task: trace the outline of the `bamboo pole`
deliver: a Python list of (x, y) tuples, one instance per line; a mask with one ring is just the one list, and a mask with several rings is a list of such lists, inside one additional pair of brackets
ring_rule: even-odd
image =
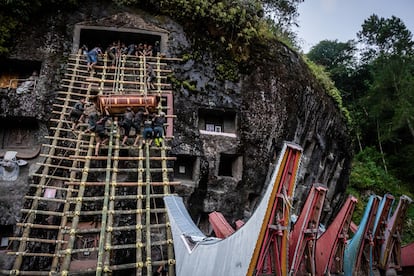
[(9, 240), (23, 241), (26, 242), (35, 242), (46, 243), (55, 244), (62, 243), (67, 243), (66, 241), (54, 239), (52, 240), (36, 238), (32, 238), (14, 237), (9, 237)]
[[(119, 186), (144, 186), (148, 183), (144, 182), (118, 182), (114, 185)], [(167, 185), (171, 186), (178, 185), (182, 182), (176, 181), (174, 182), (150, 182), (151, 186), (163, 186)], [(90, 186), (101, 186), (105, 185), (105, 182), (85, 182), (85, 185)], [(72, 183), (76, 185), (79, 185), (79, 182), (66, 182), (68, 183)]]
[(44, 229), (55, 230), (60, 229), (60, 226), (54, 225), (35, 224), (21, 223), (16, 223), (16, 226), (21, 227), (29, 227), (37, 229)]
[[(125, 269), (137, 268), (137, 267), (142, 269), (143, 267), (147, 267), (147, 264), (142, 262), (137, 262), (135, 263), (130, 263), (115, 265), (110, 266), (110, 270), (112, 271), (127, 270)], [(167, 264), (167, 261), (154, 261), (151, 265), (158, 266)], [(169, 275), (171, 275), (170, 273)]]
[[(140, 246), (142, 243), (142, 218), (141, 214), (136, 213), (136, 226), (135, 224), (136, 229), (136, 263), (139, 264), (143, 263), (142, 250), (142, 246)], [(141, 158), (138, 162), (137, 172), (138, 176), (137, 180), (137, 199), (136, 208), (138, 209), (142, 209), (143, 204), (142, 200), (143, 198), (142, 191), (142, 187), (143, 186), (138, 184), (143, 182), (143, 174), (144, 168), (142, 159)], [(142, 276), (142, 266), (137, 266), (136, 269), (136, 275), (138, 276)], [(142, 146), (139, 150), (139, 156), (142, 157), (143, 153)]]
[[(104, 160), (107, 158), (113, 160), (146, 160), (147, 158), (136, 156), (138, 157), (134, 157), (112, 156), (106, 157), (102, 156), (98, 156), (99, 158), (95, 157), (95, 159)], [(176, 157), (148, 157), (148, 160), (156, 160), (160, 161), (165, 160), (176, 160)], [(88, 158), (88, 156), (70, 155), (69, 158), (74, 159), (84, 159)], [(119, 145), (118, 148), (119, 150)]]
[(150, 162), (150, 158), (149, 143), (146, 143), (145, 146), (146, 164), (145, 162), (146, 174), (146, 183), (147, 181), (146, 190), (146, 201), (145, 199), (146, 207), (146, 259), (147, 275), (152, 275), (152, 268), (151, 261), (152, 263), (151, 252), (151, 233), (150, 229), (151, 219), (150, 196), (151, 192), (151, 187), (150, 183), (151, 181)]
[(3, 275), (16, 275), (17, 272), (19, 274), (17, 275), (21, 275), (38, 276), (46, 276), (50, 275), (49, 272), (45, 271), (13, 271), (2, 270), (1, 273)]
[(102, 275), (103, 269), (103, 261), (105, 246), (106, 248), (105, 241), (105, 233), (107, 225), (108, 208), (110, 183), (112, 154), (113, 136), (114, 124), (111, 124), (110, 134), (109, 141), (109, 147), (107, 157), (107, 168), (105, 181), (104, 196), (105, 196), (101, 213), (102, 213), (101, 224), (101, 230), (99, 238), (99, 248), (97, 266), (96, 271), (96, 275), (98, 276)]
[[(165, 230), (167, 235), (168, 247), (167, 245), (168, 265), (168, 270), (171, 275), (175, 275), (175, 260), (173, 244), (173, 240), (169, 219), (167, 213), (165, 216), (167, 226)], [(163, 157), (162, 166), (163, 170), (163, 174), (162, 174), (164, 186), (164, 194), (166, 195), (170, 194), (170, 184), (168, 174), (166, 169), (167, 167), (167, 163), (165, 158), (164, 157), (166, 157), (166, 152), (165, 143), (166, 142), (162, 141), (161, 153), (161, 157)]]
[[(108, 275), (109, 268), (110, 264), (110, 255), (111, 251), (110, 250), (112, 242), (112, 233), (114, 218), (115, 201), (116, 191), (117, 171), (119, 163), (117, 158), (115, 158), (112, 167), (112, 174), (110, 190), (110, 195), (109, 199), (107, 223), (106, 229), (105, 248), (103, 259), (104, 275)], [(119, 127), (116, 134), (115, 144), (114, 157), (119, 157), (119, 136), (120, 138)], [(104, 197), (104, 205), (106, 199)]]
[[(149, 211), (145, 209), (122, 210), (114, 210), (113, 213), (119, 215), (141, 214), (147, 213), (154, 213), (152, 214), (159, 213), (165, 213), (166, 211), (166, 209), (165, 208), (161, 208), (155, 209), (156, 208), (151, 208), (150, 211)], [(86, 216), (95, 215), (99, 215), (103, 214), (103, 211), (101, 210), (97, 210), (95, 211), (82, 211), (82, 215)], [(74, 213), (68, 213), (67, 216), (72, 217), (76, 216), (76, 214)], [(105, 211), (107, 213), (108, 213), (106, 209)]]
[(47, 185), (41, 185), (31, 184), (28, 186), (32, 187), (44, 189), (47, 188), (52, 188), (58, 190), (66, 191), (71, 192), (78, 192), (78, 189), (68, 188), (55, 186)]

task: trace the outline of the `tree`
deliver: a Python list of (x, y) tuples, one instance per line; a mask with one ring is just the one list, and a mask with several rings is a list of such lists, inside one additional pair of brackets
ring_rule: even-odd
[(317, 64), (324, 66), (329, 73), (336, 86), (340, 91), (345, 100), (351, 95), (354, 89), (352, 80), (355, 76), (356, 60), (356, 46), (354, 41), (350, 40), (346, 42), (338, 42), (338, 40), (324, 40), (312, 47), (307, 56), (309, 59)]
[(398, 18), (394, 16), (388, 19), (378, 17), (378, 16), (374, 14), (367, 18), (362, 25), (362, 30), (357, 33), (359, 40), (365, 47), (363, 54), (364, 59), (368, 61), (376, 58), (382, 55), (412, 55), (414, 52), (414, 43), (412, 40), (412, 35), (403, 22)]
[(262, 0), (263, 5), (266, 11), (273, 15), (274, 21), (275, 19), (275, 24), (283, 30), (289, 29), (292, 25), (296, 25), (296, 20), (298, 16), (298, 5), (305, 0)]
[[(360, 123), (365, 125), (365, 142), (369, 145), (377, 144), (383, 156), (384, 169), (389, 163), (391, 171), (408, 171), (414, 161), (414, 157), (407, 157), (404, 151), (412, 152), (412, 146), (414, 142), (414, 67), (414, 44), (411, 33), (400, 19), (393, 16), (389, 19), (379, 18), (375, 15), (371, 15), (362, 25), (362, 30), (358, 33), (359, 41), (363, 43), (365, 47), (362, 53), (363, 61), (370, 70), (371, 79), (368, 85), (369, 88), (361, 99), (360, 103), (366, 114), (365, 119)], [(412, 174), (398, 176), (407, 181), (413, 181)], [(405, 165), (397, 161), (402, 159), (404, 155)], [(370, 133), (376, 133), (375, 137), (370, 135)], [(397, 167), (402, 165), (406, 168)]]
[(346, 42), (338, 42), (338, 40), (322, 40), (317, 45), (313, 46), (307, 55), (307, 57), (316, 63), (324, 66), (330, 71), (338, 67), (342, 67), (349, 68), (355, 66), (355, 55), (356, 49), (354, 41), (350, 40)]

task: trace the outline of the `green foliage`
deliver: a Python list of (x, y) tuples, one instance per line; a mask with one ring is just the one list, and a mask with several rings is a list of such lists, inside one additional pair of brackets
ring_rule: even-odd
[(239, 78), (239, 73), (238, 64), (233, 61), (229, 60), (224, 60), (223, 62), (216, 64), (216, 68), (218, 79), (224, 81), (224, 80), (237, 81)]
[(8, 52), (8, 45), (13, 33), (16, 29), (18, 25), (18, 23), (14, 18), (0, 14), (0, 55), (9, 53)]
[(67, 9), (78, 4), (78, 0), (47, 0), (43, 1), (37, 0), (9, 0), (5, 1), (0, 1), (0, 55), (7, 54), (13, 43), (13, 33), (18, 32), (20, 28), (34, 18), (39, 18), (43, 12), (48, 12), (55, 9), (57, 6), (60, 9), (65, 8)]
[(305, 0), (262, 0), (263, 3), (268, 13), (271, 14), (274, 19), (275, 23), (281, 30), (285, 30), (290, 29), (291, 25), (296, 25), (296, 19), (299, 15), (298, 10), (298, 5)]
[(184, 88), (192, 92), (195, 92), (197, 90), (194, 81), (185, 80), (181, 83)]
[(361, 151), (354, 157), (350, 180), (349, 187), (361, 193), (361, 192), (369, 190), (376, 194), (381, 195), (388, 193), (398, 196), (408, 192), (402, 185), (401, 181), (385, 171), (381, 163), (382, 159), (381, 155), (374, 147), (368, 147)]
[(404, 245), (411, 243), (414, 239), (414, 204), (411, 204), (408, 209), (407, 215), (407, 219), (405, 220), (403, 228), (402, 243)]
[(262, 8), (259, 1), (230, 1), (191, 0), (165, 0), (160, 2), (161, 11), (182, 22), (192, 31), (197, 34), (204, 33), (214, 40), (216, 39), (222, 43), (224, 49), (231, 53), (236, 60), (246, 60), (249, 56), (249, 46), (252, 41), (257, 38), (261, 20), (260, 15)]
[(337, 40), (332, 41), (330, 40), (322, 40), (317, 45), (313, 46), (307, 55), (309, 59), (318, 64), (324, 66), (330, 71), (331, 71), (337, 68), (354, 68), (356, 63), (355, 53), (356, 49), (355, 42), (351, 40), (344, 43)]
[[(367, 201), (370, 193), (382, 196), (387, 193), (391, 194), (397, 199), (404, 194), (412, 197), (412, 195), (404, 184), (393, 175), (385, 172), (381, 163), (381, 155), (374, 147), (368, 147), (357, 154), (354, 158), (350, 177), (350, 181), (346, 192), (356, 197), (358, 201), (354, 212), (353, 219), (356, 222), (360, 221), (364, 212)], [(411, 240), (414, 236), (407, 234)], [(409, 230), (414, 232), (414, 229)]]
[(347, 121), (349, 125), (350, 125), (352, 121), (349, 112), (343, 105), (342, 99), (341, 95), (339, 91), (335, 86), (329, 75), (325, 70), (324, 67), (316, 64), (307, 58), (305, 56), (304, 59), (308, 66), (311, 70), (316, 78), (321, 84), (325, 89), (328, 95), (332, 97), (332, 98), (337, 104), (343, 115)]
[(362, 54), (365, 60), (372, 60), (381, 55), (412, 55), (414, 52), (414, 43), (412, 40), (412, 35), (403, 22), (398, 18), (394, 16), (388, 19), (378, 17), (378, 16), (374, 14), (367, 18), (362, 25), (362, 30), (357, 34), (359, 41), (365, 45), (365, 48)]

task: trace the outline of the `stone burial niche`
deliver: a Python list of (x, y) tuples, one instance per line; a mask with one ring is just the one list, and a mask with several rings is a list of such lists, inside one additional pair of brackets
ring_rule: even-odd
[[(7, 90), (16, 89), (21, 86), (24, 82), (29, 80), (30, 77), (34, 74), (38, 75), (41, 67), (41, 61), (25, 60), (14, 59), (0, 58), (0, 89), (9, 89)], [(33, 89), (34, 86), (27, 88)]]
[(22, 159), (30, 159), (34, 158), (39, 154), (41, 147), (41, 143), (37, 140), (46, 133), (40, 133), (41, 129), (38, 122), (35, 118), (23, 117), (8, 117), (6, 118), (1, 118), (0, 121), (1, 128), (0, 129), (0, 157), (3, 157), (7, 151), (16, 151), (17, 153), (16, 157)]
[(123, 44), (127, 47), (132, 44), (140, 45), (140, 43), (154, 46), (157, 41), (160, 45), (160, 52), (164, 54), (167, 48), (166, 45), (168, 37), (168, 32), (164, 30), (141, 21), (140, 28), (127, 28), (107, 26), (93, 26), (81, 24), (75, 25), (73, 43), (73, 52), (77, 52), (83, 45), (87, 46), (89, 50), (95, 47), (99, 47), (104, 51), (115, 42)]

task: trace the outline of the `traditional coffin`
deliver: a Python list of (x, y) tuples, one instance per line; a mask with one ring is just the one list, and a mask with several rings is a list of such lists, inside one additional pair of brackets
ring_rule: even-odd
[(158, 104), (158, 97), (154, 96), (127, 95), (99, 95), (97, 101), (98, 107), (103, 114), (106, 107), (111, 115), (116, 114), (120, 114), (124, 113), (127, 107), (130, 107), (135, 113), (139, 107), (145, 107), (150, 111), (156, 108)]

